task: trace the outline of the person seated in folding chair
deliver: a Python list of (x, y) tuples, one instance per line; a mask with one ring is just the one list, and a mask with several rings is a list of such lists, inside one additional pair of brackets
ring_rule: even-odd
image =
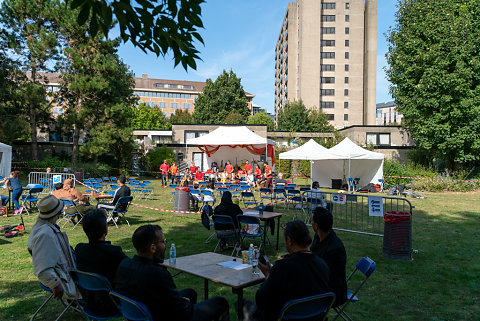
[[(219, 205), (215, 207), (214, 212), (215, 215), (224, 215), (232, 217), (234, 223), (233, 227), (229, 225), (217, 224), (215, 225), (215, 229), (219, 234), (224, 233), (227, 235), (232, 234), (233, 230), (239, 228), (237, 219), (237, 215), (243, 214), (243, 212), (239, 206), (232, 201), (232, 195), (230, 191), (225, 191), (222, 196), (221, 201)], [(223, 243), (226, 241), (222, 239)], [(235, 241), (233, 238), (232, 240), (234, 243)]]
[(347, 259), (345, 247), (340, 239), (332, 229), (333, 223), (333, 217), (330, 211), (322, 207), (317, 207), (313, 212), (313, 218), (312, 225), (315, 235), (311, 247), (310, 246), (311, 251), (326, 262), (331, 272), (331, 276), (332, 292), (335, 292), (336, 298), (333, 307), (341, 306), (346, 301), (347, 297), (346, 264)]
[(74, 260), (68, 238), (65, 232), (61, 232), (59, 226), (55, 224), (63, 211), (64, 203), (51, 194), (39, 200), (38, 205), (39, 214), (37, 220), (30, 233), (27, 244), (28, 249), (32, 256), (33, 270), (41, 283), (52, 290), (53, 297), (60, 300), (64, 295), (69, 299), (77, 299), (78, 296), (75, 285), (68, 272), (69, 268), (75, 268)]
[(75, 203), (75, 207), (71, 206), (69, 207), (65, 207), (65, 213), (70, 214), (74, 214), (78, 210), (79, 214), (83, 215), (90, 210), (95, 209), (95, 206), (91, 206), (87, 198), (81, 193), (72, 186), (72, 179), (65, 179), (63, 184), (60, 187), (60, 183), (55, 184), (56, 190), (51, 192), (52, 195), (59, 199), (66, 199), (71, 200)]
[(136, 229), (132, 237), (132, 241), (137, 253), (132, 259), (127, 258), (122, 261), (118, 267), (115, 279), (115, 286), (116, 291), (132, 299), (145, 304), (151, 313), (154, 321), (161, 320), (195, 321), (229, 320), (229, 305), (226, 299), (220, 297), (216, 297), (197, 303), (197, 293), (192, 289), (178, 290), (171, 275), (166, 268), (158, 264), (163, 262), (167, 245), (167, 241), (160, 225), (144, 225)]
[[(128, 204), (119, 204), (117, 209), (116, 207), (118, 201), (121, 197), (125, 196), (129, 196), (131, 195), (131, 191), (129, 187), (125, 185), (126, 181), (126, 177), (124, 175), (120, 175), (117, 179), (117, 185), (119, 186), (116, 190), (112, 201), (108, 203), (98, 203), (97, 205), (97, 209), (101, 209), (101, 208), (109, 210), (113, 210), (115, 209), (119, 211), (121, 211), (125, 210), (125, 209)], [(113, 221), (114, 219), (116, 223), (117, 222), (119, 218), (117, 213), (113, 213)]]
[(216, 200), (214, 196), (214, 186), (212, 181), (208, 181), (205, 189), (203, 190), (211, 192), (211, 196), (210, 194), (206, 195), (203, 195), (203, 203), (212, 203), (212, 206), (214, 206)]
[[(23, 191), (22, 186), (18, 178), (20, 172), (17, 169), (16, 171), (12, 171), (9, 176), (10, 177), (5, 177), (0, 183), (4, 183), (4, 185), (5, 189), (12, 190), (12, 200), (15, 206), (14, 215), (17, 215), (22, 213), (23, 209), (24, 208), (20, 206), (19, 200), (21, 196)], [(8, 202), (9, 198), (8, 195), (6, 198), (2, 196), (2, 202)]]
[(287, 182), (284, 178), (283, 180), (283, 173), (278, 173), (278, 175), (276, 179), (275, 180), (275, 187), (278, 184), (285, 184), (283, 185), (287, 184)]
[[(121, 247), (113, 245), (108, 241), (105, 240), (108, 233), (108, 227), (106, 219), (106, 212), (102, 209), (90, 210), (83, 218), (83, 229), (88, 239), (88, 243), (78, 243), (75, 248), (75, 252), (77, 261), (77, 269), (81, 271), (96, 273), (106, 277), (113, 286), (114, 279), (117, 269), (120, 263), (126, 256)], [(83, 298), (85, 299), (90, 310), (100, 315), (111, 315), (118, 311), (115, 305), (108, 296), (108, 292), (95, 295), (89, 295), (82, 294)]]
[(277, 320), (280, 312), (285, 303), (291, 300), (330, 292), (330, 272), (327, 265), (324, 260), (313, 254), (309, 249), (311, 241), (310, 232), (306, 225), (302, 221), (297, 220), (288, 222), (284, 228), (284, 233), (285, 247), (288, 252), (271, 267), (269, 263), (263, 264), (259, 262), (258, 266), (265, 276), (266, 279), (258, 290), (255, 297), (257, 309), (254, 315), (255, 320), (260, 321), (264, 320), (269, 321)]
[(322, 191), (319, 187), (319, 185), (318, 181), (313, 181), (311, 191), (307, 192), (306, 195), (309, 200), (312, 207), (312, 210), (318, 206), (325, 207), (326, 207), (326, 204), (324, 198), (325, 197), (323, 192)]

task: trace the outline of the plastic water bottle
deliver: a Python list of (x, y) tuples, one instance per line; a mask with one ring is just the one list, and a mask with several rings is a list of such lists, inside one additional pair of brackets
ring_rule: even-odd
[(174, 243), (173, 242), (170, 248), (169, 257), (169, 263), (172, 264), (176, 264), (176, 248)]
[(252, 265), (254, 268), (258, 266), (259, 252), (258, 247), (256, 246), (254, 246), (253, 254), (252, 259)]
[(248, 252), (248, 263), (251, 264), (252, 264), (253, 260), (254, 248), (253, 244), (250, 244)]
[(259, 213), (260, 215), (263, 214), (264, 209), (264, 205), (263, 202), (260, 202), (259, 208), (257, 209), (259, 209)]
[(259, 272), (257, 271), (259, 255), (259, 251), (257, 246), (255, 246), (253, 251), (252, 262), (252, 274), (255, 275), (259, 275)]

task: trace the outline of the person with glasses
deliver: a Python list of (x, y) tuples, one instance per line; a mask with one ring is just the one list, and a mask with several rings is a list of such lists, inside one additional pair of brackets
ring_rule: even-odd
[(224, 298), (216, 297), (197, 303), (197, 294), (193, 289), (177, 290), (172, 277), (166, 268), (158, 264), (164, 261), (167, 242), (160, 225), (145, 225), (136, 229), (132, 237), (132, 241), (137, 253), (132, 259), (128, 258), (124, 259), (118, 267), (114, 283), (116, 291), (130, 298), (144, 303), (150, 311), (154, 320), (202, 321), (217, 320), (229, 320), (229, 304)]
[(284, 232), (285, 247), (288, 253), (279, 260), (271, 267), (269, 263), (265, 264), (259, 262), (258, 266), (266, 278), (256, 294), (256, 305), (257, 309), (254, 315), (255, 320), (260, 321), (264, 320), (269, 321), (277, 320), (280, 312), (285, 303), (292, 300), (325, 293), (330, 291), (330, 272), (325, 261), (312, 253), (309, 248), (311, 241), (310, 232), (306, 225), (302, 221), (297, 220), (289, 222), (283, 226)]
[[(115, 274), (120, 263), (126, 256), (121, 247), (112, 244), (105, 239), (108, 233), (107, 215), (104, 209), (96, 209), (88, 212), (83, 216), (82, 227), (88, 239), (88, 243), (78, 243), (75, 249), (77, 264), (77, 269), (81, 271), (96, 273), (106, 277), (113, 286)], [(108, 316), (118, 312), (116, 306), (106, 293), (101, 292), (97, 293), (90, 292), (88, 295), (82, 294), (90, 310), (100, 315)]]
[(52, 290), (53, 297), (60, 300), (64, 295), (69, 299), (77, 299), (77, 293), (75, 285), (68, 272), (69, 268), (76, 268), (68, 238), (65, 232), (61, 232), (59, 227), (56, 223), (60, 215), (63, 213), (64, 203), (51, 194), (38, 201), (38, 218), (30, 233), (27, 244), (27, 248), (32, 256), (33, 271), (41, 283)]

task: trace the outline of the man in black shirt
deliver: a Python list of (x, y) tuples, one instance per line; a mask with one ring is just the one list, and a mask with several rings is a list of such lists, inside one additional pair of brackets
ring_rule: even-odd
[[(129, 196), (131, 195), (131, 191), (129, 187), (125, 185), (126, 181), (126, 177), (124, 175), (120, 175), (117, 180), (118, 187), (115, 193), (112, 201), (108, 203), (99, 203), (97, 204), (97, 208), (103, 208), (108, 210), (112, 210), (116, 208), (117, 211), (122, 211), (126, 209), (127, 204), (122, 204), (117, 207), (116, 206), (119, 199), (124, 196)], [(115, 222), (118, 220), (118, 216), (115, 212), (114, 214), (114, 218)]]
[(194, 290), (177, 290), (172, 278), (166, 268), (158, 264), (163, 262), (167, 242), (160, 226), (156, 225), (147, 225), (137, 228), (132, 237), (132, 242), (138, 253), (132, 259), (128, 258), (122, 261), (117, 271), (115, 282), (115, 289), (120, 293), (143, 303), (147, 306), (155, 320), (197, 321), (220, 320), (228, 320), (229, 316), (228, 311), (229, 307), (228, 303), (224, 298), (216, 297), (196, 304), (196, 294)]
[(283, 259), (278, 260), (273, 267), (259, 263), (259, 267), (267, 278), (256, 293), (256, 300), (257, 310), (254, 316), (256, 320), (260, 321), (264, 320), (269, 321), (277, 320), (280, 312), (286, 302), (292, 300), (325, 293), (330, 291), (330, 277), (328, 267), (324, 261), (310, 252), (309, 247), (311, 240), (310, 233), (306, 225), (300, 220), (288, 222), (284, 230), (285, 246), (288, 252)]
[[(88, 272), (97, 273), (107, 278), (113, 287), (113, 281), (118, 267), (120, 263), (126, 256), (119, 246), (112, 245), (104, 239), (108, 233), (108, 228), (106, 220), (106, 212), (101, 209), (89, 211), (83, 218), (83, 229), (89, 240), (89, 243), (78, 243), (75, 249), (78, 270)], [(100, 293), (96, 295), (88, 295), (82, 294), (89, 308), (97, 313), (105, 315), (113, 314), (118, 311), (113, 303), (108, 296), (108, 293)]]
[(336, 299), (333, 307), (337, 307), (345, 302), (347, 298), (347, 287), (345, 271), (346, 267), (346, 252), (343, 243), (332, 229), (333, 223), (333, 217), (329, 210), (322, 207), (317, 207), (313, 213), (313, 219), (312, 226), (315, 232), (314, 239), (311, 246), (311, 251), (326, 262), (331, 272), (331, 278), (332, 290), (336, 295)]

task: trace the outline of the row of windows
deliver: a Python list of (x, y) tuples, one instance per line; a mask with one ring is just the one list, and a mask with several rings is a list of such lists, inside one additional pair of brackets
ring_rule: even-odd
[[(330, 109), (335, 108), (335, 102), (331, 101), (321, 101), (320, 106), (320, 108), (325, 109)], [(344, 102), (344, 108), (347, 109), (348, 109), (348, 102)]]
[[(191, 99), (192, 95), (188, 94), (170, 93), (160, 92), (140, 91), (134, 91), (134, 95), (139, 97), (143, 97), (172, 98), (187, 99)], [(193, 95), (194, 100), (195, 99), (196, 99), (198, 95)]]
[[(322, 2), (322, 9), (336, 9), (336, 3), (332, 2)], [(350, 4), (351, 3), (347, 2), (345, 4), (345, 9), (350, 9)]]
[(322, 9), (336, 9), (336, 3), (326, 2), (322, 2)]
[[(335, 82), (335, 77), (321, 77), (321, 83), (332, 84), (336, 83)], [(349, 77), (344, 77), (344, 83), (347, 84), (349, 83)]]
[[(321, 52), (321, 58), (324, 59), (335, 59), (335, 52)], [(345, 59), (349, 59), (349, 52), (345, 52)]]
[[(144, 103), (147, 104), (145, 105), (152, 108), (156, 107), (161, 108), (167, 108), (167, 102), (158, 102), (148, 101)], [(179, 103), (172, 102), (171, 104), (170, 102), (170, 108), (173, 109), (178, 109), (179, 107)], [(183, 109), (189, 109), (191, 108), (191, 104), (189, 103), (183, 103), (182, 106)], [(139, 103), (142, 103), (142, 101), (139, 101)]]
[[(336, 34), (336, 28), (334, 27), (321, 27), (321, 33), (324, 34)], [(345, 34), (349, 35), (349, 27), (345, 27)]]
[(321, 89), (320, 91), (320, 95), (323, 96), (334, 96), (335, 94), (335, 89)]
[[(335, 65), (333, 64), (322, 64), (321, 67), (321, 71), (335, 71)], [(345, 71), (349, 71), (349, 65), (347, 64), (345, 64)]]
[[(324, 22), (335, 22), (336, 20), (336, 16), (334, 15), (322, 15), (321, 17), (321, 21)], [(349, 15), (345, 15), (345, 22), (349, 22)]]
[(178, 89), (182, 89), (193, 90), (194, 89), (192, 85), (173, 84), (160, 83), (156, 83), (153, 85), (157, 88), (167, 88)]
[(334, 47), (335, 45), (335, 40), (321, 40), (321, 46), (324, 47)]

